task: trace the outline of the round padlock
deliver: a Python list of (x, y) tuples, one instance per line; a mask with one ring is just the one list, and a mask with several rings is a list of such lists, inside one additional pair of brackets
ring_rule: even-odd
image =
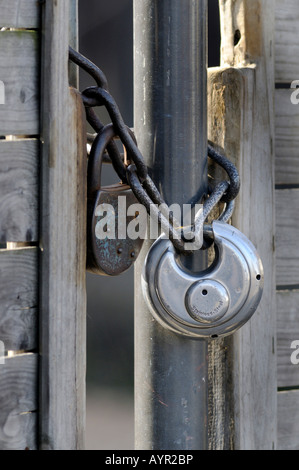
[(225, 223), (215, 221), (212, 226), (215, 248), (215, 260), (208, 269), (200, 273), (193, 273), (186, 270), (180, 262), (180, 255), (175, 249), (171, 241), (162, 236), (154, 243), (149, 252), (146, 260), (142, 280), (142, 286), (144, 295), (156, 320), (165, 327), (177, 333), (194, 338), (216, 338), (229, 335), (236, 331), (250, 319), (260, 303), (263, 291), (264, 275), (262, 262), (253, 244), (238, 230), (232, 226)]

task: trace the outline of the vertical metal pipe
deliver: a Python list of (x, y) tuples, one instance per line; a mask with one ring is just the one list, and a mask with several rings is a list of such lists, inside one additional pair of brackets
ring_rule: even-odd
[[(200, 200), (207, 187), (206, 70), (206, 38), (207, 0), (134, 0), (134, 126), (138, 142), (152, 176), (168, 204), (177, 203), (181, 205), (192, 200)], [(208, 372), (207, 361), (208, 347), (205, 341), (186, 339), (163, 328), (154, 320), (144, 300), (140, 283), (145, 257), (153, 241), (147, 240), (135, 268), (135, 417), (136, 449), (173, 450), (202, 450), (207, 448), (208, 422), (207, 390), (208, 384)], [(189, 269), (200, 269), (206, 266), (205, 256), (200, 252), (193, 259)]]

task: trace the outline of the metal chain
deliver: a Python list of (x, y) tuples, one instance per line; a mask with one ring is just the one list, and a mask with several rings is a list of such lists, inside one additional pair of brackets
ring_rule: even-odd
[[(138, 147), (134, 133), (125, 123), (114, 99), (108, 90), (108, 82), (103, 72), (93, 63), (81, 54), (70, 47), (69, 52), (69, 59), (76, 64), (90, 75), (95, 81), (97, 86), (86, 88), (81, 94), (86, 111), (87, 120), (96, 133), (95, 135), (88, 134), (89, 144), (97, 146), (97, 138), (105, 127), (94, 111), (94, 107), (104, 106), (109, 114), (115, 133), (121, 141), (125, 149), (130, 164), (126, 166), (116, 144), (113, 140), (107, 145), (107, 152), (109, 156), (105, 161), (110, 161), (122, 182), (129, 185), (138, 200), (146, 209), (149, 214), (155, 215), (161, 226), (162, 230), (166, 230), (172, 242), (177, 250), (186, 254), (185, 243), (180, 225), (175, 219), (150, 176), (143, 157)], [(234, 202), (240, 190), (240, 179), (237, 169), (226, 157), (221, 155), (209, 142), (207, 152), (209, 157), (218, 165), (224, 169), (229, 177), (229, 181), (222, 181), (210, 190), (203, 204), (203, 215), (195, 215), (193, 232), (195, 241), (197, 241), (202, 220), (206, 221), (219, 202), (225, 203), (225, 209), (217, 220), (228, 222), (232, 215), (234, 208)], [(205, 243), (203, 249), (207, 247), (210, 243)], [(206, 232), (212, 232), (207, 228)]]

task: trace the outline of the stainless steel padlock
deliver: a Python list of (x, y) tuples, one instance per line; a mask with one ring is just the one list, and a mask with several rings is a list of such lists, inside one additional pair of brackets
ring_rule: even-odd
[[(138, 213), (131, 216), (128, 215), (127, 210), (131, 205), (132, 209), (138, 202), (135, 196), (129, 186), (121, 183), (117, 183), (109, 186), (101, 187), (101, 178), (103, 158), (104, 151), (109, 143), (116, 135), (112, 125), (106, 125), (95, 139), (89, 158), (88, 167), (87, 231), (87, 260), (86, 267), (89, 272), (100, 275), (115, 276), (122, 274), (130, 268), (138, 257), (143, 243), (143, 238), (131, 239), (127, 236), (127, 230), (128, 224), (138, 217)], [(121, 205), (121, 200), (125, 202), (125, 208), (123, 202)], [(106, 232), (103, 228), (107, 226)]]
[(185, 270), (180, 263), (180, 256), (176, 251), (171, 241), (162, 236), (154, 243), (149, 252), (146, 261), (142, 278), (143, 292), (151, 308), (152, 313), (156, 320), (165, 327), (177, 333), (194, 338), (216, 338), (226, 336), (236, 331), (250, 319), (260, 303), (263, 291), (264, 275), (262, 262), (254, 246), (242, 233), (232, 226), (222, 222), (215, 221), (212, 225), (215, 245), (215, 259), (210, 268), (201, 273), (192, 273)]

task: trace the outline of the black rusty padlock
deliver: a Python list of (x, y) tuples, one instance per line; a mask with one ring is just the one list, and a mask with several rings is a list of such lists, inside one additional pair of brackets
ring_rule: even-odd
[[(142, 247), (144, 237), (139, 237), (135, 239), (128, 238), (127, 228), (130, 223), (139, 216), (138, 207), (138, 201), (129, 186), (120, 182), (109, 186), (101, 187), (101, 176), (104, 151), (111, 140), (116, 137), (113, 126), (110, 124), (103, 128), (96, 138), (92, 146), (88, 163), (88, 197), (87, 220), (87, 271), (99, 275), (116, 276), (121, 274), (128, 270), (136, 260)], [(133, 215), (128, 216), (128, 208), (133, 208)]]

